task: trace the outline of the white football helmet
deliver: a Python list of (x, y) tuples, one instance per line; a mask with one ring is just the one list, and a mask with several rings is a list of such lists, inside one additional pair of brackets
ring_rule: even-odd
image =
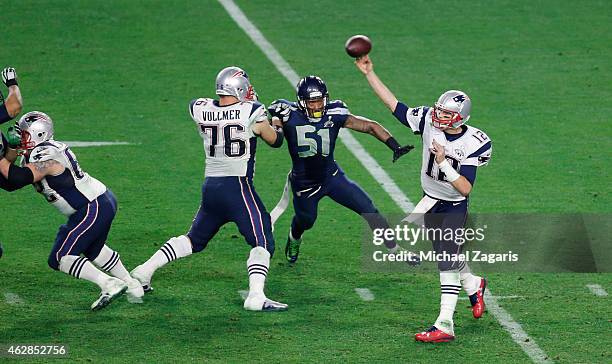
[(45, 113), (38, 111), (31, 111), (22, 116), (18, 121), (18, 125), (22, 133), (22, 137), (20, 149), (25, 150), (30, 150), (42, 143), (53, 139), (54, 131), (52, 119)]
[[(459, 127), (467, 122), (470, 118), (471, 104), (471, 100), (465, 92), (456, 90), (449, 90), (441, 95), (435, 105), (432, 114), (432, 120), (434, 127), (442, 129)], [(449, 113), (451, 114), (450, 118), (446, 116), (442, 119), (442, 113)]]
[(255, 94), (252, 86), (250, 83), (247, 73), (239, 67), (231, 66), (225, 68), (219, 72), (216, 78), (216, 94), (222, 96), (233, 96), (237, 98), (242, 102), (247, 101), (251, 101), (255, 99)]

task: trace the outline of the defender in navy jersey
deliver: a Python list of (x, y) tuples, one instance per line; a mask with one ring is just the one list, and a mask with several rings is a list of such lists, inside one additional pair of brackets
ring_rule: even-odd
[[(355, 61), (357, 67), (364, 75), (375, 92), (400, 122), (422, 137), (423, 142), (421, 180), (424, 196), (414, 209), (413, 214), (424, 214), (424, 224), (429, 228), (436, 228), (457, 230), (463, 228), (467, 217), (468, 197), (475, 182), (477, 168), (486, 165), (491, 158), (492, 146), (490, 138), (482, 131), (472, 126), (464, 125), (470, 117), (471, 101), (467, 94), (461, 91), (450, 90), (443, 93), (433, 107), (422, 106), (412, 108), (399, 101), (374, 72), (371, 59), (367, 55)], [(484, 278), (473, 275), (465, 261), (439, 261), (441, 292), (441, 304), (440, 313), (434, 325), (428, 330), (415, 335), (416, 341), (429, 342), (446, 342), (454, 339), (453, 316), (459, 293), (462, 287), (469, 296), (474, 318), (480, 318), (485, 310), (484, 293), (487, 282)], [(433, 246), (436, 253), (460, 254), (463, 245), (450, 240), (433, 240)]]
[[(327, 195), (338, 203), (365, 217), (371, 228), (389, 227), (387, 221), (382, 217), (365, 191), (354, 182), (347, 178), (334, 159), (335, 144), (342, 127), (372, 135), (385, 144), (393, 151), (393, 162), (410, 151), (414, 146), (401, 147), (386, 129), (376, 122), (360, 116), (352, 115), (345, 104), (339, 100), (330, 101), (326, 84), (318, 76), (308, 76), (299, 81), (296, 89), (297, 103), (281, 100), (274, 101), (268, 109), (274, 120), (281, 120), (292, 161), (292, 169), (289, 176), (293, 197), (293, 202), (295, 213), (288, 236), (285, 252), (287, 260), (292, 263), (297, 261), (304, 231), (312, 228), (317, 217), (318, 202)], [(397, 249), (395, 242), (385, 242), (388, 248)]]
[(269, 123), (265, 106), (254, 100), (256, 95), (245, 72), (237, 67), (227, 67), (218, 74), (216, 81), (216, 93), (220, 99), (200, 98), (192, 100), (189, 106), (189, 112), (203, 140), (205, 156), (205, 179), (202, 189), (202, 202), (190, 229), (186, 234), (171, 238), (146, 262), (136, 268), (132, 273), (142, 284), (146, 291), (153, 290), (150, 286), (151, 278), (157, 269), (174, 260), (202, 251), (222, 226), (230, 222), (235, 223), (248, 244), (252, 247), (247, 263), (247, 270), (249, 278), (249, 293), (244, 303), (244, 309), (255, 311), (281, 311), (287, 309), (287, 305), (268, 299), (264, 293), (264, 287), (275, 245), (271, 227), (270, 216), (254, 188), (253, 182), (257, 137), (261, 138), (269, 145), (276, 148), (281, 146), (284, 139), (281, 126), (274, 127)]
[[(14, 68), (8, 67), (2, 70), (1, 75), (2, 81), (8, 89), (8, 95), (6, 101), (0, 91), (0, 125), (16, 117), (22, 110), (23, 101), (17, 79), (17, 74)], [(8, 147), (6, 151), (10, 155), (12, 149), (13, 154), (15, 150), (19, 145), (20, 135), (21, 132), (16, 125), (10, 127), (7, 132), (7, 137), (0, 131), (0, 136), (3, 140), (3, 144)], [(0, 188), (10, 192), (14, 190), (2, 175), (0, 173)], [(0, 256), (2, 248), (0, 244)]]
[(91, 306), (92, 310), (98, 310), (106, 306), (115, 298), (127, 290), (129, 297), (138, 300), (145, 294), (139, 282), (131, 277), (119, 258), (119, 254), (106, 245), (107, 237), (116, 212), (117, 203), (113, 194), (105, 185), (82, 170), (75, 155), (66, 144), (54, 140), (53, 122), (49, 116), (41, 112), (33, 111), (24, 115), (19, 121), (19, 126), (22, 131), (20, 149), (25, 153), (21, 167), (13, 164), (14, 160), (9, 160), (0, 157), (0, 172), (12, 189), (18, 189), (31, 184), (52, 205), (68, 218), (68, 222), (60, 227), (48, 261), (50, 267), (81, 279), (85, 279), (95, 283), (101, 288), (101, 295)]

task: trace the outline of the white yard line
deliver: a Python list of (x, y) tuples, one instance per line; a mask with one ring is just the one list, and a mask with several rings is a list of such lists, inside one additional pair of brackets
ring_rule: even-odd
[(355, 291), (363, 301), (373, 301), (375, 298), (373, 293), (367, 288), (354, 288)]
[(597, 284), (589, 284), (585, 286), (595, 295), (598, 296), (608, 296), (608, 294), (607, 292), (601, 285)]
[[(232, 0), (218, 0), (231, 17), (259, 48), (294, 88), (300, 78), (294, 69), (289, 65), (275, 48)], [(340, 133), (341, 140), (377, 181), (382, 183), (382, 187), (403, 211), (409, 213), (414, 207), (410, 200), (381, 167), (350, 133)], [(487, 291), (488, 309), (504, 328), (509, 332), (513, 339), (535, 363), (547, 363), (551, 362), (546, 355), (535, 342), (509, 314), (497, 304), (497, 300)]]
[(10, 305), (21, 305), (25, 303), (23, 299), (18, 295), (14, 293), (9, 292), (5, 292), (7, 293), (4, 293), (4, 298), (7, 304)]
[(65, 144), (68, 144), (69, 147), (91, 147), (104, 146), (125, 145), (131, 145), (131, 143), (125, 142), (115, 142), (93, 141), (89, 141), (91, 142), (83, 141), (66, 141)]

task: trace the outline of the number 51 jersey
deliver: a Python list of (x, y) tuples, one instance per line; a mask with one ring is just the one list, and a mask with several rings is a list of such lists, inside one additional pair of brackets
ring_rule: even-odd
[(462, 166), (482, 167), (488, 163), (492, 154), (492, 146), (491, 141), (485, 133), (477, 128), (467, 125), (463, 125), (461, 134), (447, 134), (432, 125), (432, 116), (433, 108), (423, 106), (414, 108), (410, 108), (399, 102), (394, 115), (404, 124), (412, 129), (415, 134), (421, 134), (423, 143), (421, 178), (421, 184), (425, 193), (431, 197), (442, 200), (451, 201), (460, 201), (466, 198), (462, 195), (447, 181), (443, 172), (439, 170), (434, 154), (430, 151), (433, 140), (444, 146), (446, 158), (455, 170), (460, 173)]
[(254, 172), (256, 145), (257, 138), (251, 127), (256, 123), (267, 121), (267, 111), (264, 105), (258, 102), (246, 101), (224, 106), (220, 106), (217, 100), (206, 98), (199, 98), (191, 101), (189, 108), (191, 117), (196, 123), (205, 148), (205, 177), (241, 176), (253, 177)]

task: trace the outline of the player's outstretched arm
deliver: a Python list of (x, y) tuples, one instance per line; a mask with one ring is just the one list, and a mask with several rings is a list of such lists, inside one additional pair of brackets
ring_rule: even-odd
[(284, 135), (281, 122), (278, 118), (273, 118), (272, 125), (266, 121), (262, 121), (254, 124), (252, 129), (254, 133), (265, 141), (269, 145), (274, 148), (278, 148), (282, 146), (284, 138)]
[(438, 166), (440, 170), (444, 173), (446, 178), (459, 193), (464, 196), (468, 196), (473, 186), (468, 179), (464, 176), (460, 174), (453, 168), (445, 157), (445, 151), (443, 146), (434, 140), (433, 139), (432, 145), (431, 152), (435, 154), (435, 159)]
[(10, 67), (7, 67), (1, 71), (2, 82), (7, 86), (9, 93), (4, 103), (0, 108), (0, 124), (5, 122), (15, 117), (22, 111), (23, 101), (17, 81), (17, 75), (15, 69)]
[(369, 134), (374, 136), (379, 140), (387, 145), (393, 152), (393, 162), (394, 162), (415, 147), (411, 145), (407, 145), (402, 148), (395, 138), (381, 125), (379, 123), (360, 116), (349, 114), (345, 123), (344, 127), (360, 132)]
[(398, 100), (395, 96), (386, 86), (375, 73), (373, 68), (373, 64), (368, 55), (355, 59), (355, 64), (360, 71), (364, 74), (368, 82), (377, 95), (392, 112), (394, 112), (397, 106)]
[(5, 158), (0, 158), (0, 173), (6, 178), (10, 185), (18, 189), (31, 184), (38, 182), (48, 175), (60, 175), (65, 169), (65, 167), (55, 160), (49, 160), (27, 164), (23, 167), (16, 166), (10, 162)]

